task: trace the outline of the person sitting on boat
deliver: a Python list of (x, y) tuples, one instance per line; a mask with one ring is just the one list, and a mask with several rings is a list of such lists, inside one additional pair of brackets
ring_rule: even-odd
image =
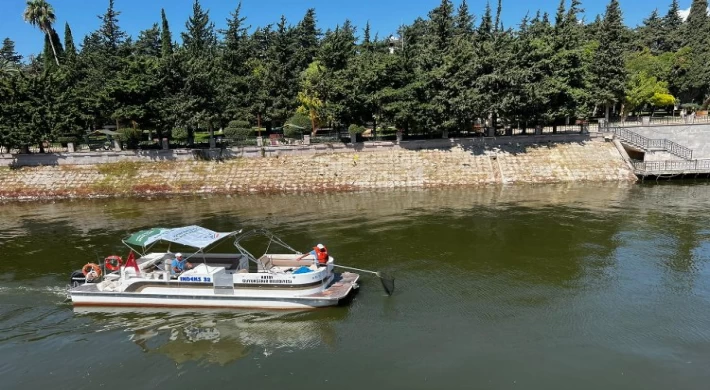
[(182, 253), (176, 253), (175, 258), (172, 262), (172, 268), (173, 274), (179, 274), (186, 270), (192, 269), (193, 265), (186, 260), (188, 259), (184, 259)]
[(304, 258), (312, 255), (314, 258), (314, 264), (320, 267), (322, 266), (326, 266), (329, 258), (329, 255), (327, 249), (324, 245), (319, 243), (313, 250), (300, 256), (295, 260), (299, 261)]

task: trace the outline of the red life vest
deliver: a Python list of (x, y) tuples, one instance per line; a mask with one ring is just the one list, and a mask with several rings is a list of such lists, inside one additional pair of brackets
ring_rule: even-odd
[(326, 264), (328, 261), (329, 256), (327, 250), (328, 249), (323, 248), (326, 250), (322, 251), (318, 247), (314, 247), (314, 250), (316, 254), (316, 258), (318, 263), (321, 264)]

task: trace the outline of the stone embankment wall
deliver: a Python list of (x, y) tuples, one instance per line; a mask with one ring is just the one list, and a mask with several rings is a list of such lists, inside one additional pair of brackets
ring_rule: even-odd
[(129, 161), (88, 165), (65, 165), (11, 168), (0, 168), (0, 199), (28, 199), (166, 194), (310, 192), (392, 188), (414, 188), (485, 185), (515, 183), (544, 183), (590, 181), (635, 181), (636, 177), (611, 142), (585, 141), (581, 142), (522, 145), (514, 144), (491, 146), (458, 145), (444, 150), (418, 150), (390, 149), (370, 152), (326, 153), (255, 158), (239, 158), (220, 161), (173, 161), (151, 162)]

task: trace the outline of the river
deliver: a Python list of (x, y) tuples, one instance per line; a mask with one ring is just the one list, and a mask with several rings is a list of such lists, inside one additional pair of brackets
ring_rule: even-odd
[[(603, 184), (552, 185), (305, 195), (77, 200), (46, 203), (9, 203), (0, 207), (0, 389), (110, 389), (141, 388), (202, 389), (214, 387), (349, 389), (706, 389), (710, 380), (710, 183), (674, 182), (631, 185)], [(119, 239), (131, 231), (154, 226), (176, 227), (195, 223), (218, 231), (266, 227), (303, 252), (322, 241), (340, 264), (389, 272), (396, 277), (396, 292), (388, 298), (376, 279), (366, 275), (358, 293), (348, 306), (299, 312), (217, 311), (196, 310), (87, 312), (73, 310), (64, 290), (71, 270), (111, 253), (126, 255)]]

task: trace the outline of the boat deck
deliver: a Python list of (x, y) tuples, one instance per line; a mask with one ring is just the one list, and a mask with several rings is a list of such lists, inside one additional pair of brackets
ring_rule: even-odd
[(332, 284), (324, 291), (305, 296), (305, 297), (312, 298), (341, 299), (347, 296), (351, 291), (359, 278), (359, 275), (351, 272), (344, 272), (342, 273), (336, 273)]

